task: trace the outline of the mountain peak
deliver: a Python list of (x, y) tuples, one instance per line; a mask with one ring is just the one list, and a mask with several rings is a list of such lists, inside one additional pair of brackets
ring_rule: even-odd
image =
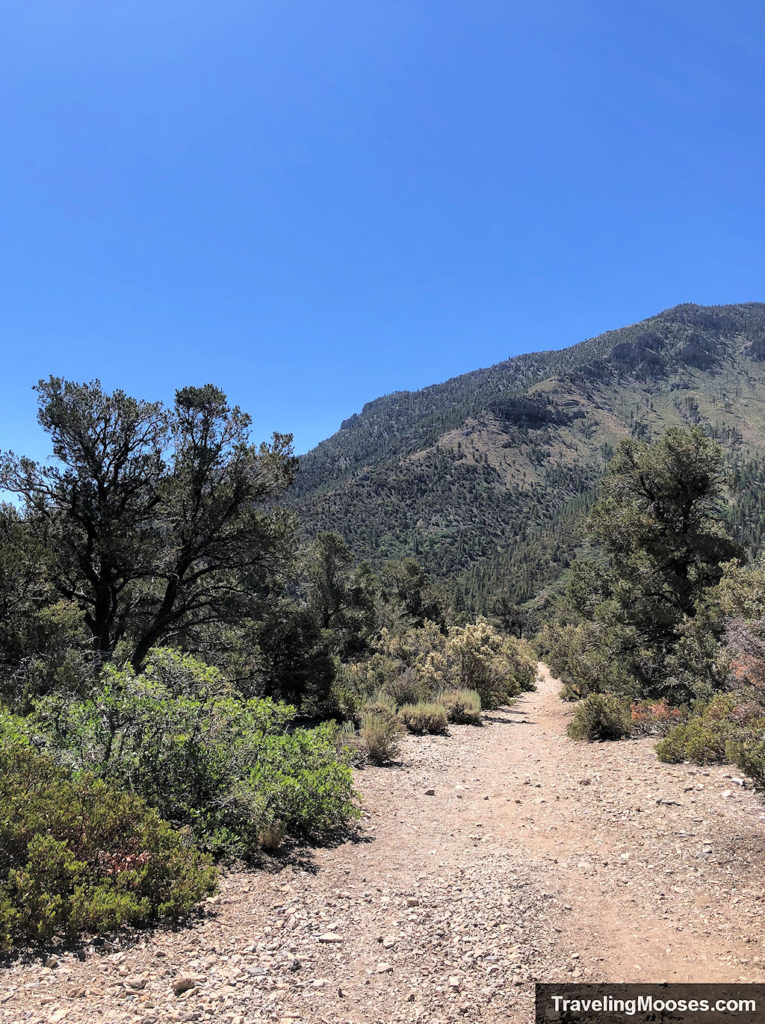
[[(512, 549), (528, 584), (513, 582), (514, 592), (526, 595), (540, 569), (530, 567), (532, 548), (550, 567), (550, 547), (563, 546), (577, 516), (587, 504), (614, 444), (625, 435), (652, 436), (670, 424), (701, 423), (740, 457), (745, 443), (756, 458), (765, 440), (765, 302), (711, 306), (682, 303), (639, 322), (557, 350), (524, 354), (416, 391), (399, 391), (373, 400), (342, 423), (340, 430), (301, 459), (301, 470), (293, 495), (309, 530), (338, 529), (358, 555), (374, 560), (413, 555), (455, 586), (490, 572)], [(559, 540), (541, 539), (546, 532)]]

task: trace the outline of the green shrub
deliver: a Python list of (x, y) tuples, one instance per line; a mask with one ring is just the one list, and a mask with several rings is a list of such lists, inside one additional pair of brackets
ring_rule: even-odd
[(21, 941), (45, 941), (58, 934), (75, 935), (84, 931), (109, 930), (124, 925), (186, 916), (199, 901), (215, 890), (216, 873), (208, 858), (193, 847), (188, 836), (174, 830), (139, 797), (119, 791), (85, 774), (74, 779), (51, 759), (21, 741), (0, 748), (0, 948), (6, 951)]
[(685, 746), (685, 742), (687, 726), (683, 723), (674, 727), (667, 735), (657, 742), (655, 749), (659, 760), (665, 763), (681, 763), (686, 759)]
[(330, 723), (331, 733), (334, 744), (336, 749), (341, 756), (351, 755), (358, 750), (358, 735), (355, 727), (352, 721), (345, 720), (345, 721)]
[(720, 720), (697, 717), (672, 729), (666, 737), (657, 743), (656, 750), (658, 759), (666, 763), (678, 763), (689, 761), (706, 765), (726, 762), (731, 759), (728, 755), (728, 744), (735, 738), (735, 730), (730, 723)]
[(439, 698), (446, 710), (448, 721), (457, 724), (472, 724), (477, 725), (481, 724), (481, 703), (479, 694), (474, 690), (461, 689), (448, 691), (443, 694)]
[(139, 793), (173, 824), (190, 826), (202, 845), (216, 854), (249, 857), (261, 846), (261, 837), (278, 824), (287, 839), (323, 840), (357, 815), (349, 759), (338, 753), (330, 723), (311, 729), (290, 729), (294, 708), (271, 700), (243, 700), (226, 694), (215, 671), (183, 655), (167, 664), (168, 652), (163, 652), (164, 664), (151, 663), (142, 676), (110, 667), (105, 671), (102, 691), (95, 698), (77, 703), (47, 701), (38, 713), (59, 756), (76, 768), (89, 768), (106, 780)]
[(734, 735), (734, 729), (730, 723), (723, 720), (711, 718), (694, 718), (689, 721), (685, 728), (683, 745), (686, 760), (701, 764), (723, 763), (730, 759), (727, 755), (727, 748)]
[(391, 695), (384, 691), (380, 691), (375, 694), (363, 702), (361, 706), (361, 716), (372, 715), (395, 718), (397, 711), (397, 704), (395, 699)]
[(391, 715), (388, 711), (380, 712), (369, 711), (362, 715), (360, 731), (360, 742), (361, 748), (369, 762), (376, 765), (384, 765), (389, 763), (397, 757), (399, 751), (402, 728), (395, 714)]
[(386, 684), (385, 693), (393, 699), (398, 707), (419, 703), (429, 696), (427, 688), (419, 677), (417, 672), (411, 668), (407, 668)]
[(513, 653), (509, 656), (511, 663), (511, 670), (517, 686), (521, 692), (534, 692), (538, 689), (536, 683), (537, 677), (537, 659), (532, 645), (526, 640), (510, 637)]
[(731, 742), (728, 749), (732, 759), (739, 769), (753, 781), (758, 788), (765, 789), (765, 735), (758, 738), (749, 738)]
[(500, 633), (484, 620), (480, 620), (475, 623), (451, 628), (446, 644), (446, 657), (449, 677), (457, 688), (473, 689), (479, 693), (482, 707), (492, 709), (500, 706), (523, 691), (534, 689), (536, 674), (536, 663), (527, 644), (515, 638)]
[(623, 647), (635, 648), (638, 639), (630, 635), (629, 631), (598, 621), (588, 621), (577, 624), (549, 624), (543, 630), (537, 642), (548, 652), (546, 659), (552, 673), (563, 682), (561, 698), (568, 701), (580, 700), (594, 693), (616, 693), (637, 696), (637, 683), (619, 657), (619, 650)]
[(399, 711), (399, 718), (409, 732), (417, 734), (445, 734), (447, 730), (447, 719), (446, 710), (442, 704), (421, 702), (420, 703), (404, 705)]
[(342, 672), (338, 671), (331, 686), (326, 708), (328, 717), (341, 722), (358, 720), (360, 708), (363, 702), (360, 696), (349, 684), (346, 677)]
[(368, 660), (349, 664), (338, 664), (335, 685), (340, 690), (352, 693), (363, 700), (394, 685), (406, 667), (401, 661), (376, 651)]
[(286, 835), (283, 824), (277, 820), (272, 820), (264, 825), (261, 829), (258, 835), (258, 840), (260, 848), (264, 851), (270, 853), (274, 853), (279, 850), (283, 843)]
[(657, 742), (655, 749), (659, 760), (665, 763), (681, 763), (686, 759), (685, 742), (687, 727), (684, 723), (674, 727), (664, 738)]
[(569, 737), (578, 740), (596, 741), (621, 739), (630, 736), (631, 724), (630, 703), (628, 699), (611, 694), (591, 694), (578, 704), (572, 721), (567, 730)]
[(750, 765), (756, 781), (759, 745), (765, 725), (765, 708), (753, 701), (745, 699), (738, 693), (716, 694), (708, 703), (695, 705), (693, 715), (684, 723), (677, 726), (656, 746), (657, 755), (663, 762), (676, 763), (690, 761), (701, 764), (736, 762), (746, 774), (750, 772), (739, 763), (739, 759)]

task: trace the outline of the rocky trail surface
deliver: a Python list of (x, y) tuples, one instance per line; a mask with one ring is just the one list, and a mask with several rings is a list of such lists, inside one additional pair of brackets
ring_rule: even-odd
[(407, 738), (398, 768), (366, 768), (357, 775), (365, 813), (356, 842), (314, 851), (272, 871), (230, 872), (199, 922), (187, 928), (95, 944), (48, 959), (22, 958), (2, 969), (0, 1021), (18, 1024), (98, 1022), (152, 1024), (178, 1020), (238, 1024), (392, 1024), (396, 1022), (525, 1021), (532, 1017), (533, 981), (761, 981), (765, 980), (765, 803), (728, 769), (657, 763), (651, 739), (595, 745), (570, 742), (564, 735), (571, 709), (557, 698), (558, 685), (542, 665), (538, 692), (524, 695), (513, 708), (489, 714), (483, 728), (453, 726), (450, 737)]

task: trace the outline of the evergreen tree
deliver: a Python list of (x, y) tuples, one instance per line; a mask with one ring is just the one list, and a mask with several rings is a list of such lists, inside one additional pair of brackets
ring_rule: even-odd
[(259, 601), (272, 592), (290, 546), (291, 518), (274, 507), (273, 501), (291, 481), (295, 469), (290, 436), (274, 434), (272, 444), (253, 445), (249, 439), (250, 417), (227, 403), (224, 393), (210, 385), (179, 390), (172, 410), (116, 392), (106, 394), (98, 381), (79, 384), (52, 377), (38, 384), (39, 422), (52, 438), (55, 462), (48, 466), (6, 453), (0, 462), (0, 486), (23, 497), (25, 524), (48, 554), (50, 582), (57, 595), (81, 609), (98, 659), (109, 660), (122, 642), (136, 670), (140, 669), (151, 646), (171, 638), (177, 643), (212, 625), (239, 621), (255, 612)]
[(578, 562), (572, 569), (558, 626), (547, 632), (551, 664), (576, 694), (607, 688), (629, 690), (647, 696), (666, 696), (679, 701), (688, 699), (711, 678), (716, 647), (722, 636), (723, 618), (711, 612), (709, 598), (722, 577), (724, 563), (743, 558), (741, 549), (726, 535), (720, 448), (698, 428), (670, 428), (654, 445), (632, 439), (620, 443), (604, 483), (605, 495), (588, 517), (593, 539), (600, 547), (600, 560)]

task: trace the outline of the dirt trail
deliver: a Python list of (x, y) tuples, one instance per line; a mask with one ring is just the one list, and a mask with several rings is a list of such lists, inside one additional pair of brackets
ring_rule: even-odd
[[(557, 698), (558, 685), (541, 665), (539, 690), (522, 697), (512, 709), (490, 714), (484, 728), (454, 727), (450, 737), (407, 738), (400, 767), (358, 772), (365, 813), (358, 842), (320, 851), (275, 872), (229, 873), (208, 914), (191, 929), (145, 936), (118, 949), (63, 956), (52, 970), (32, 961), (7, 968), (0, 998), (0, 1021), (155, 1023), (171, 1020), (348, 1024), (466, 1021), (504, 1022), (530, 1019), (533, 980), (693, 981), (765, 980), (765, 804), (726, 769), (661, 765), (649, 740), (596, 745), (574, 743), (564, 736), (571, 709)], [(199, 984), (178, 998), (171, 985), (183, 973), (196, 974)]]

